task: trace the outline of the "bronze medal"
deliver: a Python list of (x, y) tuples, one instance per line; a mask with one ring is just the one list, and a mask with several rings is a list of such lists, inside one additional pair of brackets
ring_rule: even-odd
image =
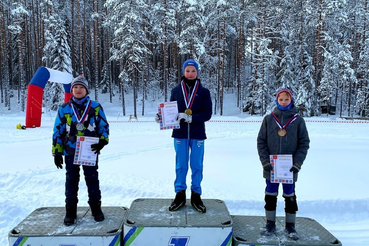
[(191, 109), (187, 109), (183, 112), (185, 112), (185, 114), (190, 115), (192, 115), (192, 110)]
[(286, 130), (285, 129), (281, 129), (278, 131), (278, 134), (280, 137), (284, 137), (286, 134)]

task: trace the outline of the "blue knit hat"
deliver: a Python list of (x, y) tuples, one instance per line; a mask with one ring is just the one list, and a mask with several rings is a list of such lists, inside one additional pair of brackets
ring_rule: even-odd
[(186, 67), (189, 66), (193, 66), (197, 69), (196, 70), (198, 74), (198, 63), (192, 59), (189, 59), (185, 61), (182, 67), (182, 72), (184, 73)]

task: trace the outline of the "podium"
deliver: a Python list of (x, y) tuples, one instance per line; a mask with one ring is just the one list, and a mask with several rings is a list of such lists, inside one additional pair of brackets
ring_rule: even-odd
[(42, 207), (35, 210), (15, 227), (9, 232), (9, 245), (14, 246), (18, 245), (31, 246), (75, 246), (80, 245), (103, 246), (115, 246), (122, 245), (123, 232), (122, 227), (128, 209), (123, 207), (103, 207), (102, 210), (105, 216), (105, 220), (101, 222), (95, 222), (89, 207), (77, 207), (77, 220), (75, 224), (67, 227), (63, 224), (65, 213), (65, 207)]
[(207, 209), (207, 213), (200, 213), (191, 206), (190, 200), (186, 200), (186, 205), (175, 211), (169, 212), (168, 208), (173, 199), (140, 198), (133, 201), (129, 209), (124, 207), (101, 207), (106, 219), (101, 222), (95, 222), (89, 207), (78, 207), (77, 220), (74, 225), (68, 226), (63, 225), (65, 213), (65, 207), (43, 207), (35, 210), (9, 232), (9, 246), (83, 246), (87, 245), (92, 246), (197, 246), (201, 245), (212, 246), (275, 246), (279, 245), (320, 246), (342, 246), (341, 242), (316, 221), (310, 218), (296, 217), (296, 229), (300, 237), (299, 241), (290, 239), (284, 231), (284, 217), (277, 217), (275, 234), (268, 236), (260, 236), (260, 228), (264, 227), (266, 222), (265, 217), (259, 216), (230, 215), (225, 202), (217, 199), (202, 199)]
[(190, 200), (186, 200), (186, 205), (175, 211), (171, 212), (167, 209), (173, 200), (170, 199), (138, 199), (133, 201), (129, 210), (124, 226), (124, 246), (164, 245), (183, 246), (215, 245), (219, 246), (224, 245), (231, 245), (232, 237), (232, 220), (224, 201), (213, 199), (203, 199), (204, 204), (207, 208), (207, 213), (200, 213), (193, 208), (190, 204)]
[(240, 246), (271, 245), (280, 245), (319, 246), (327, 246), (338, 245), (342, 246), (341, 242), (316, 221), (310, 218), (302, 217), (296, 217), (296, 230), (299, 234), (300, 238), (299, 240), (291, 240), (284, 231), (285, 223), (284, 217), (276, 217), (276, 230), (274, 234), (270, 236), (260, 236), (260, 228), (264, 227), (266, 223), (265, 217), (259, 216), (244, 216), (232, 215), (233, 225), (234, 230), (233, 233), (233, 242), (232, 246)]

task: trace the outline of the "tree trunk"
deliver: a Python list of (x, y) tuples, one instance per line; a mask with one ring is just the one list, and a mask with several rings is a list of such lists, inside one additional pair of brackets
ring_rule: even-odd
[[(83, 56), (84, 54), (84, 48), (83, 44), (85, 40), (84, 39), (84, 29), (82, 26), (81, 16), (78, 14), (77, 17), (77, 24), (78, 34), (79, 54), (77, 54), (77, 57), (79, 57), (79, 62), (78, 73), (80, 74), (84, 74), (85, 72), (84, 66), (85, 68)], [(76, 12), (79, 13), (81, 13), (80, 1), (78, 0), (76, 2), (77, 7)]]
[[(99, 36), (99, 17), (95, 17), (94, 21), (93, 30), (93, 38), (94, 59), (95, 65), (94, 63), (95, 68), (94, 70), (95, 90), (95, 100), (98, 101), (99, 101), (99, 59), (100, 61), (99, 52), (99, 41), (100, 43)], [(95, 0), (93, 4), (93, 6), (95, 13), (99, 13), (98, 5), (98, 1), (96, 0)]]
[(137, 88), (138, 90), (137, 86), (138, 82), (137, 84), (137, 71), (133, 71), (132, 75), (133, 79), (132, 77), (133, 89), (133, 114), (136, 119), (137, 117)]
[(25, 79), (24, 73), (23, 46), (23, 32), (20, 32), (17, 40), (18, 52), (18, 56), (19, 60), (18, 62), (19, 68), (19, 72), (18, 70), (20, 77), (19, 75), (20, 94), (20, 101), (21, 109), (24, 113), (25, 109), (25, 100), (26, 96), (25, 87), (25, 83), (24, 79)]
[[(121, 95), (122, 111), (124, 117), (126, 115), (125, 100), (125, 94), (124, 81), (122, 78), (120, 84), (119, 82), (120, 86)], [(123, 62), (122, 59), (120, 62), (120, 66), (123, 67)]]
[(142, 88), (143, 86), (142, 91), (142, 110), (141, 115), (144, 116), (145, 114), (145, 102), (147, 95), (147, 84), (148, 70), (147, 73), (143, 73), (143, 83)]
[[(2, 20), (0, 24), (0, 36), (2, 37), (0, 40), (0, 61), (6, 61), (5, 56), (6, 58), (6, 48), (5, 50), (6, 45), (5, 26), (5, 19)], [(0, 65), (0, 102), (3, 103), (4, 103), (4, 95), (6, 92), (5, 90), (4, 92), (5, 75), (8, 71), (6, 67), (6, 62), (1, 62)], [(4, 13), (3, 4), (1, 1), (0, 6), (0, 16), (4, 16)]]
[(318, 9), (318, 18), (316, 30), (315, 44), (314, 49), (315, 49), (313, 62), (314, 61), (315, 72), (314, 76), (315, 86), (316, 90), (314, 99), (315, 99), (314, 105), (313, 107), (317, 108), (321, 108), (317, 100), (318, 97), (319, 99), (319, 94), (317, 90), (319, 87), (321, 79), (321, 75), (323, 68), (323, 45), (324, 35), (323, 31), (322, 6), (322, 0), (319, 0)]
[(222, 45), (222, 49), (221, 60), (222, 58), (221, 67), (221, 83), (220, 100), (220, 115), (223, 115), (223, 109), (224, 93), (225, 75), (225, 62), (226, 42), (225, 25), (225, 21), (223, 18), (222, 23), (222, 30), (221, 35)]
[[(75, 75), (76, 63), (76, 49), (75, 45), (76, 41), (76, 36), (74, 32), (75, 22), (76, 15), (72, 14), (71, 17), (71, 28), (70, 32), (71, 38), (71, 57), (72, 71), (73, 69), (72, 74)], [(71, 13), (75, 13), (75, 0), (71, 0)], [(77, 1), (78, 3), (78, 0)], [(78, 21), (77, 22), (78, 24)]]

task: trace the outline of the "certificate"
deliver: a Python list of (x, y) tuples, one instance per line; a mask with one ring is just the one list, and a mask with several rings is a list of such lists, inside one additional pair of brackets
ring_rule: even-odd
[(76, 149), (74, 159), (74, 164), (79, 165), (94, 166), (96, 165), (97, 155), (91, 149), (91, 145), (99, 142), (99, 138), (97, 137), (96, 137), (77, 136)]
[(170, 101), (172, 102), (168, 102), (160, 103), (158, 106), (158, 112), (159, 116), (161, 119), (159, 123), (160, 125), (160, 130), (173, 129), (179, 129), (180, 125), (179, 126), (179, 121), (177, 121), (178, 109), (177, 102), (175, 101)]
[(273, 169), (271, 172), (271, 180), (270, 178), (271, 183), (285, 183), (292, 184), (293, 182), (293, 174), (290, 170), (293, 164), (293, 159), (292, 155), (270, 155), (270, 162), (273, 167)]

